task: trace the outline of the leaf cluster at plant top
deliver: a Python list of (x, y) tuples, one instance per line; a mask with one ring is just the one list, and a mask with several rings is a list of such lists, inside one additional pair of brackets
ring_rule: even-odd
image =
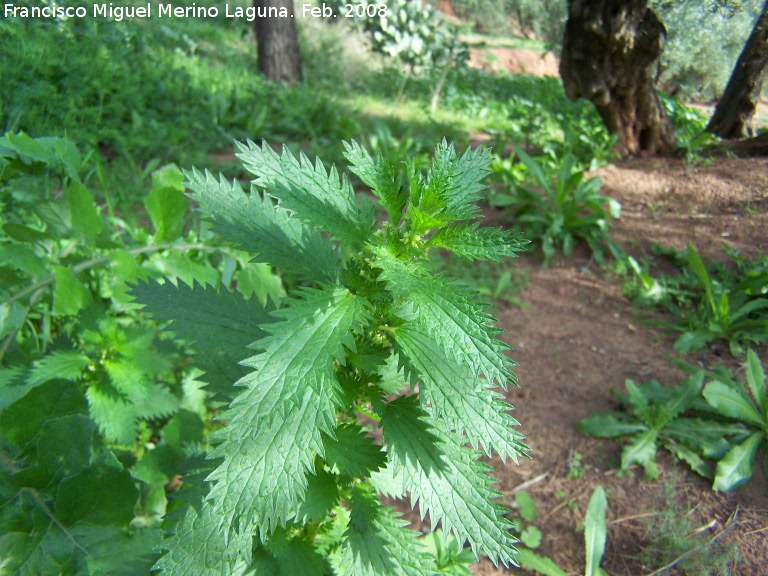
[[(630, 380), (626, 381), (627, 395), (617, 393), (624, 411), (596, 413), (579, 423), (577, 427), (580, 432), (594, 436), (608, 438), (628, 437), (632, 439), (622, 450), (621, 469), (628, 469), (633, 463), (641, 466), (647, 479), (657, 478), (656, 456), (659, 447), (663, 447), (702, 476), (713, 480), (713, 490), (728, 491), (748, 481), (760, 446), (768, 443), (768, 408), (765, 373), (756, 353), (751, 350), (747, 354), (745, 369), (746, 385), (722, 366), (713, 372), (687, 367), (691, 374), (684, 383), (674, 387), (664, 387), (655, 380), (638, 386)], [(705, 459), (717, 461), (714, 474)], [(768, 477), (768, 461), (763, 470)]]
[(675, 351), (684, 353), (701, 348), (712, 341), (721, 340), (727, 342), (733, 355), (741, 356), (745, 345), (768, 342), (768, 254), (752, 259), (745, 259), (735, 250), (726, 248), (725, 253), (730, 257), (730, 267), (717, 262), (704, 262), (694, 247), (690, 244), (684, 252), (656, 247), (655, 252), (670, 259), (681, 270), (678, 275), (654, 278), (633, 257), (626, 260), (634, 275), (624, 286), (624, 292), (638, 305), (658, 305), (675, 315), (676, 323), (664, 324), (672, 329), (683, 333), (674, 344)]
[[(195, 171), (187, 173), (188, 185), (214, 231), (253, 255), (256, 260), (296, 272), (301, 287), (276, 311), (198, 285), (192, 291), (154, 282), (136, 284), (130, 292), (158, 319), (173, 319), (172, 330), (185, 339), (206, 330), (202, 369), (224, 354), (241, 354), (242, 364), (253, 370), (238, 381), (239, 387), (214, 385), (232, 402), (221, 418), (227, 424), (211, 437), (216, 447), (198, 470), (207, 483), (188, 478), (178, 497), (191, 505), (178, 509), (158, 567), (165, 573), (239, 573), (248, 566), (291, 573), (293, 562), (301, 562), (303, 573), (421, 574), (435, 571), (435, 559), (423, 551), (393, 509), (383, 506), (374, 491), (398, 498), (406, 494), (458, 541), (504, 565), (515, 562), (512, 535), (477, 449), (518, 459), (527, 449), (495, 387), (514, 379), (490, 316), (472, 294), (434, 271), (426, 257), (432, 248), (443, 248), (465, 258), (494, 260), (513, 255), (523, 246), (519, 238), (498, 229), (478, 228), (476, 205), (490, 158), (488, 152), (468, 151), (460, 156), (444, 142), (435, 149), (435, 160), (425, 176), (407, 166), (405, 175), (381, 155), (376, 160), (354, 141), (346, 151), (352, 170), (380, 200), (389, 217), (376, 231), (372, 205), (356, 200), (346, 178), (285, 151), (279, 156), (266, 143), (241, 145), (239, 155), (259, 189), (246, 194), (238, 184)], [(368, 437), (356, 414), (367, 415), (382, 432), (385, 450)], [(237, 327), (211, 322), (221, 314), (243, 315), (249, 308), (256, 318)], [(254, 345), (234, 345), (231, 331), (249, 336)], [(210, 303), (203, 314), (189, 314), (191, 301)]]

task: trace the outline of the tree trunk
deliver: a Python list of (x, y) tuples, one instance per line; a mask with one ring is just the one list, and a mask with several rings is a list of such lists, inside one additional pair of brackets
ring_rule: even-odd
[(655, 89), (656, 63), (662, 52), (666, 38), (666, 30), (657, 16), (647, 5), (647, 0), (568, 0), (568, 18), (564, 33), (560, 72), (567, 97), (572, 101), (582, 97), (592, 101), (608, 130), (618, 135), (617, 152), (623, 156), (665, 154), (674, 143), (673, 129)]
[(255, 28), (257, 44), (258, 69), (266, 78), (277, 81), (291, 82), (302, 79), (302, 64), (294, 16), (293, 0), (254, 0), (254, 5), (256, 9)]
[(768, 0), (744, 47), (735, 67), (725, 91), (716, 108), (705, 130), (726, 139), (754, 136), (753, 118), (760, 98), (762, 87), (768, 73)]

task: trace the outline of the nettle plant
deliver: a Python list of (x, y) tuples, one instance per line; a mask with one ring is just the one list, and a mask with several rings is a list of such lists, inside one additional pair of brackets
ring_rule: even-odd
[(172, 530), (162, 546), (168, 551), (155, 566), (165, 574), (241, 574), (247, 571), (288, 574), (435, 574), (445, 569), (381, 497), (406, 497), (462, 547), (467, 542), (476, 556), (484, 552), (494, 563), (515, 564), (515, 540), (485, 464), (477, 461), (482, 454), (516, 460), (528, 452), (498, 388), (516, 381), (493, 319), (468, 289), (435, 272), (427, 256), (438, 247), (468, 259), (498, 260), (519, 253), (525, 241), (501, 229), (479, 228), (476, 205), (490, 161), (489, 153), (469, 150), (460, 155), (445, 142), (437, 146), (434, 160), (426, 175), (370, 154), (355, 142), (345, 145), (351, 171), (377, 196), (387, 215), (379, 225), (371, 202), (357, 200), (348, 180), (310, 160), (249, 142), (239, 146), (239, 158), (256, 178), (249, 194), (238, 185), (194, 170), (186, 175), (192, 198), (207, 216), (214, 231), (261, 261), (296, 274), (299, 285), (277, 310), (210, 287), (139, 282), (131, 292), (157, 319), (174, 319), (171, 329), (196, 345), (205, 365), (216, 367), (239, 354), (248, 372), (233, 385), (215, 387), (231, 404), (218, 418), (223, 426), (209, 437), (214, 447), (207, 459), (191, 464), (168, 521)]

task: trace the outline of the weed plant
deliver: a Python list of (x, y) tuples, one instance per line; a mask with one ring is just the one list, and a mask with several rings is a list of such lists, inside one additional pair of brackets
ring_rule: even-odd
[[(701, 476), (713, 480), (713, 490), (728, 491), (750, 480), (758, 451), (768, 440), (768, 407), (765, 372), (755, 352), (751, 350), (747, 353), (745, 368), (746, 384), (722, 366), (711, 372), (680, 363), (691, 374), (681, 385), (666, 388), (654, 380), (638, 386), (630, 380), (626, 381), (627, 395), (611, 391), (621, 400), (622, 412), (597, 412), (578, 423), (577, 428), (582, 433), (605, 438), (626, 438), (629, 442), (622, 451), (621, 468), (626, 471), (633, 463), (642, 466), (646, 480), (658, 477), (656, 458), (658, 448), (663, 447)], [(718, 462), (714, 473), (708, 463), (709, 459)], [(768, 463), (763, 469), (768, 478)]]
[(730, 260), (730, 266), (715, 262), (705, 263), (692, 245), (682, 252), (656, 247), (654, 251), (671, 259), (681, 269), (678, 275), (653, 278), (635, 259), (629, 258), (628, 262), (635, 278), (625, 283), (624, 292), (639, 305), (658, 305), (670, 311), (676, 318), (676, 322), (665, 325), (682, 333), (673, 346), (676, 351), (684, 353), (701, 348), (713, 341), (724, 340), (734, 356), (741, 356), (745, 345), (750, 343), (759, 344), (768, 340), (768, 256), (763, 255), (751, 260), (743, 258), (736, 250), (726, 248), (725, 252)]
[(548, 265), (557, 247), (561, 248), (564, 255), (569, 256), (577, 241), (585, 241), (598, 262), (604, 259), (604, 246), (615, 256), (619, 256), (621, 251), (610, 238), (607, 232), (609, 219), (620, 217), (620, 205), (616, 200), (600, 195), (601, 180), (597, 176), (584, 181), (584, 170), (575, 170), (576, 159), (571, 155), (567, 155), (562, 159), (554, 184), (539, 164), (516, 145), (515, 149), (527, 170), (527, 176), (535, 182), (537, 188), (530, 188), (526, 185), (514, 184), (515, 176), (509, 178), (510, 190), (507, 194), (497, 193), (492, 197), (496, 205), (506, 205), (512, 214), (513, 224), (523, 227), (530, 238), (540, 241), (544, 258), (544, 266)]
[(648, 572), (658, 570), (660, 574), (675, 569), (685, 574), (693, 574), (705, 576), (718, 576), (732, 573), (740, 559), (738, 540), (724, 538), (732, 528), (732, 524), (727, 523), (720, 532), (714, 534), (694, 522), (694, 509), (682, 504), (679, 499), (679, 488), (668, 483), (665, 487), (666, 504), (648, 523), (646, 534), (647, 540), (637, 558)]

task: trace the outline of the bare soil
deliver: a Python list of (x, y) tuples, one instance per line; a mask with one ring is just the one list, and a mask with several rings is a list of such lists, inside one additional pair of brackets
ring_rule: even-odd
[[(522, 295), (524, 309), (499, 302), (498, 322), (506, 331), (503, 337), (512, 347), (520, 386), (506, 394), (532, 449), (531, 458), (516, 464), (493, 462), (504, 502), (514, 508), (514, 492), (525, 488), (537, 504), (538, 516), (532, 523), (544, 534), (537, 552), (549, 557), (570, 574), (583, 574), (585, 562), (583, 519), (591, 493), (598, 484), (608, 490), (607, 537), (603, 566), (612, 575), (641, 576), (670, 563), (644, 562), (638, 555), (651, 546), (659, 520), (672, 509), (672, 526), (682, 525), (682, 514), (710, 540), (738, 547), (741, 562), (732, 562), (724, 574), (768, 576), (768, 483), (762, 472), (762, 454), (757, 460), (752, 481), (729, 494), (713, 493), (709, 483), (663, 452), (659, 456), (660, 479), (645, 482), (639, 469), (627, 476), (617, 473), (622, 444), (578, 435), (574, 425), (593, 411), (617, 408), (611, 388), (623, 391), (626, 378), (642, 383), (653, 378), (668, 386), (680, 383), (686, 375), (672, 365), (674, 336), (649, 321), (649, 314), (634, 307), (622, 294), (620, 281), (581, 252), (543, 269), (536, 253), (523, 256), (513, 264), (531, 278)], [(604, 183), (602, 193), (617, 199), (622, 203), (622, 219), (613, 223), (609, 234), (632, 256), (648, 255), (655, 244), (681, 249), (692, 242), (704, 258), (723, 258), (723, 244), (737, 248), (748, 258), (768, 251), (768, 158), (735, 159), (718, 157), (694, 165), (675, 158), (633, 159), (596, 171)], [(490, 70), (558, 76), (558, 64), (555, 57), (513, 48), (473, 48), (469, 65)], [(706, 368), (722, 363), (738, 371), (739, 364), (721, 343), (683, 358)], [(477, 576), (495, 575), (509, 572), (483, 559), (472, 571)], [(757, 118), (758, 127), (768, 125), (768, 104), (760, 103)], [(509, 224), (503, 211), (486, 214), (497, 226)], [(703, 567), (690, 573), (673, 566), (663, 574), (704, 574)], [(757, 350), (764, 366), (768, 366), (768, 346)], [(510, 569), (514, 573), (535, 574), (529, 570)]]
[[(520, 386), (507, 394), (532, 449), (531, 458), (516, 464), (495, 462), (497, 482), (507, 504), (514, 505), (513, 493), (523, 485), (537, 504), (538, 516), (533, 522), (544, 535), (537, 552), (553, 559), (570, 574), (583, 574), (585, 557), (583, 532), (578, 531), (593, 489), (600, 484), (608, 491), (608, 535), (603, 565), (612, 575), (642, 575), (652, 571), (635, 557), (650, 543), (649, 523), (675, 503), (711, 539), (730, 527), (721, 541), (738, 545), (743, 562), (730, 566), (731, 575), (768, 575), (768, 485), (758, 460), (751, 483), (728, 494), (714, 493), (707, 482), (662, 453), (659, 480), (644, 482), (638, 469), (630, 476), (617, 474), (621, 443), (579, 436), (574, 425), (593, 411), (614, 409), (618, 402), (608, 391), (613, 388), (623, 391), (626, 378), (642, 383), (654, 378), (667, 385), (678, 385), (686, 375), (670, 363), (674, 336), (643, 320), (647, 317), (621, 294), (621, 280), (590, 260), (585, 251), (542, 268), (540, 257), (533, 252), (512, 263), (531, 277), (522, 295), (524, 310), (501, 302), (497, 314), (501, 326), (506, 329), (503, 339), (513, 346)], [(738, 248), (744, 256), (753, 257), (768, 250), (768, 158), (751, 159), (716, 159), (710, 164), (691, 165), (675, 159), (634, 159), (597, 171), (604, 182), (602, 192), (622, 202), (622, 218), (612, 223), (610, 234), (629, 254), (646, 255), (654, 243), (681, 249), (692, 242), (705, 258), (723, 258), (722, 243)], [(740, 367), (722, 343), (686, 357), (687, 362), (708, 366), (723, 363), (736, 370)], [(475, 566), (476, 576), (507, 573), (486, 560)], [(509, 219), (502, 211), (489, 212), (490, 223), (506, 225)], [(768, 347), (757, 350), (764, 364), (768, 367)], [(581, 465), (574, 461), (574, 454), (581, 454)], [(672, 569), (664, 574), (685, 574)]]

